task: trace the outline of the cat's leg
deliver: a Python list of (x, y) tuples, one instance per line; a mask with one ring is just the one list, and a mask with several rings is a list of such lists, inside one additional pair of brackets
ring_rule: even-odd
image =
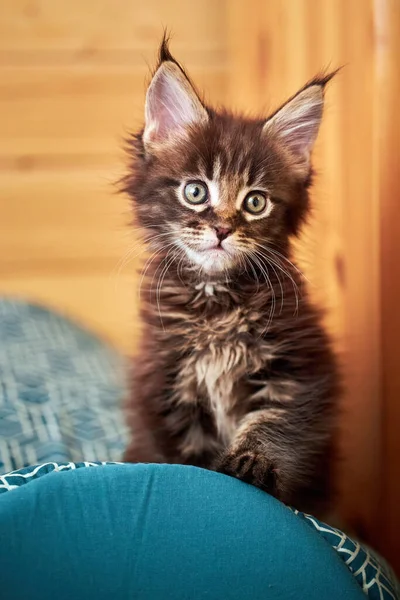
[[(177, 361), (160, 361), (160, 353), (151, 348), (151, 351), (143, 352), (135, 363), (135, 370), (132, 376), (132, 396), (126, 407), (127, 418), (132, 432), (130, 443), (124, 455), (124, 460), (128, 462), (161, 462), (185, 464), (208, 468), (222, 447), (218, 441), (214, 423), (206, 402), (199, 398), (196, 389), (180, 383), (181, 372)], [(154, 356), (159, 359), (156, 369), (154, 365)], [(164, 353), (161, 358), (166, 358)]]
[(169, 414), (166, 418), (165, 423), (172, 438), (176, 449), (176, 457), (174, 462), (206, 468), (210, 467), (213, 461), (222, 447), (217, 437), (214, 422), (209, 411), (197, 397), (192, 403), (179, 402), (175, 404)]
[(143, 423), (138, 414), (135, 414), (131, 411), (129, 419), (131, 425), (130, 428), (130, 434), (131, 432), (129, 443), (123, 455), (122, 459), (124, 462), (135, 463), (153, 463), (168, 462), (166, 456), (161, 450), (157, 442), (153, 432), (148, 426)]
[(236, 434), (231, 444), (222, 454), (214, 465), (216, 470), (256, 486), (266, 491), (286, 503), (305, 510), (324, 508), (329, 495), (331, 447), (329, 435), (314, 435), (311, 425), (292, 422), (284, 410), (276, 409), (266, 409), (249, 413), (240, 423)]
[(123, 460), (127, 462), (170, 462), (170, 454), (168, 450), (168, 441), (165, 435), (165, 429), (161, 414), (163, 409), (163, 404), (168, 395), (167, 376), (169, 372), (170, 365), (156, 348), (153, 338), (148, 336), (144, 338), (138, 355), (131, 373), (131, 392), (125, 403), (126, 420), (130, 430), (130, 440), (124, 455)]
[(274, 460), (272, 445), (266, 430), (274, 420), (274, 413), (268, 410), (261, 410), (250, 414), (243, 418), (229, 447), (225, 450), (216, 463), (216, 470), (235, 477), (265, 490), (272, 494), (277, 495), (277, 470), (278, 466)]
[(142, 408), (137, 402), (138, 398), (135, 398), (135, 404), (130, 403), (128, 411), (128, 423), (130, 427), (130, 438), (129, 443), (123, 455), (123, 461), (131, 463), (146, 463), (167, 462), (167, 458), (156, 438), (155, 429), (153, 425), (153, 421), (148, 414), (143, 414)]

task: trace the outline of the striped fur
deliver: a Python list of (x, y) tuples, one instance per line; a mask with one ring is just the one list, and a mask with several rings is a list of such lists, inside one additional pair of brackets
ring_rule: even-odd
[[(126, 409), (133, 437), (125, 456), (127, 461), (162, 461), (197, 465), (221, 471), (263, 488), (287, 503), (306, 510), (320, 510), (331, 496), (331, 472), (338, 393), (338, 374), (329, 341), (321, 325), (319, 313), (311, 303), (301, 275), (291, 258), (290, 239), (298, 233), (308, 211), (311, 176), (309, 157), (322, 113), (323, 89), (329, 77), (314, 80), (269, 119), (247, 119), (224, 112), (216, 112), (202, 103), (184, 71), (170, 54), (165, 41), (146, 106), (146, 127), (130, 142), (131, 167), (123, 188), (132, 198), (137, 219), (145, 233), (145, 241), (152, 254), (143, 277), (142, 292), (143, 333), (140, 350), (132, 365), (132, 394)], [(209, 192), (206, 204), (190, 206), (184, 194), (186, 182), (202, 182)], [(254, 216), (245, 211), (243, 201), (255, 189), (267, 200), (263, 214)], [(183, 114), (166, 115), (158, 108), (170, 98), (185, 108)], [(167, 89), (172, 72), (176, 78), (171, 90)]]

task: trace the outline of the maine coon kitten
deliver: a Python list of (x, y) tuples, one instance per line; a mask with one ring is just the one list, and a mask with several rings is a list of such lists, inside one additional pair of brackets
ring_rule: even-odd
[(184, 463), (214, 469), (258, 486), (295, 507), (315, 511), (330, 497), (330, 470), (338, 389), (334, 357), (316, 311), (302, 286), (302, 278), (291, 258), (290, 239), (297, 234), (308, 212), (311, 177), (310, 155), (322, 117), (325, 85), (333, 75), (313, 79), (269, 118), (249, 119), (204, 105), (181, 65), (172, 57), (165, 39), (160, 48), (159, 63), (147, 92), (144, 129), (132, 139), (130, 150), (133, 160), (123, 186), (132, 199), (137, 219), (144, 231), (152, 257), (143, 279), (142, 312), (143, 330), (140, 350), (134, 363), (132, 393), (127, 410), (133, 438), (125, 454), (125, 461)]

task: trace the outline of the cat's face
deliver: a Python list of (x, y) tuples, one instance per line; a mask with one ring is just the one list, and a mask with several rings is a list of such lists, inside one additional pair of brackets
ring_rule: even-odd
[(141, 224), (147, 229), (150, 245), (157, 250), (164, 249), (170, 259), (183, 262), (211, 276), (228, 275), (235, 270), (261, 266), (274, 256), (274, 252), (286, 252), (290, 236), (296, 233), (307, 211), (308, 201), (307, 187), (310, 181), (310, 154), (322, 115), (323, 89), (327, 79), (316, 80), (301, 91), (269, 119), (246, 119), (206, 108), (201, 102), (186, 75), (163, 46), (161, 50), (160, 62), (148, 90), (146, 104), (146, 123), (144, 131), (136, 140), (136, 161), (128, 189), (135, 199), (137, 215)]
[(287, 160), (263, 133), (263, 123), (238, 120), (229, 116), (213, 115), (208, 122), (194, 127), (186, 137), (157, 149), (157, 154), (148, 161), (141, 197), (137, 203), (137, 214), (149, 232), (154, 248), (169, 247), (170, 255), (191, 263), (205, 273), (213, 275), (230, 273), (233, 269), (250, 268), (248, 261), (251, 256), (256, 263), (263, 255), (285, 248), (289, 235), (293, 232), (306, 207), (307, 194), (292, 175)]

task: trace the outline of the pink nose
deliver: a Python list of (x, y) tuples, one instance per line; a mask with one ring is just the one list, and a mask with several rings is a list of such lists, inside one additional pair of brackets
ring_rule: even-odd
[(214, 227), (219, 242), (221, 242), (225, 239), (232, 233), (232, 229), (228, 227), (220, 226), (222, 227), (217, 226), (219, 227)]

